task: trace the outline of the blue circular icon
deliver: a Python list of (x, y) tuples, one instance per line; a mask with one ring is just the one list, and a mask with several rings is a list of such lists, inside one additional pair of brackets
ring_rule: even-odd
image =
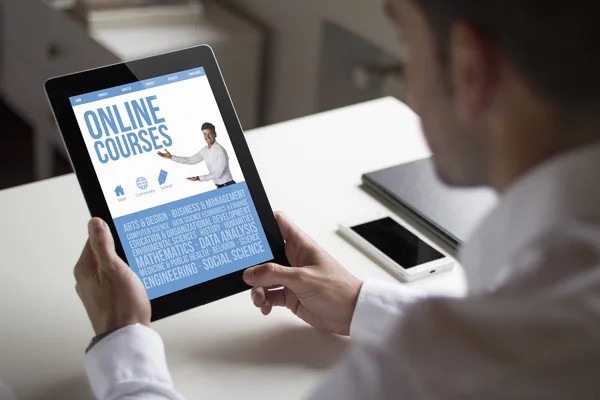
[(138, 179), (137, 177), (136, 183), (137, 187), (142, 190), (146, 189), (148, 186), (148, 181), (143, 177), (139, 177)]

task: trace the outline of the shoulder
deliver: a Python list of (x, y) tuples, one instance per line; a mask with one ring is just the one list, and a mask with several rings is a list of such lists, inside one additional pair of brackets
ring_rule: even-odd
[[(600, 265), (600, 221), (592, 221), (591, 220), (572, 220), (568, 222), (557, 225), (548, 230), (528, 244), (524, 244), (521, 251), (516, 254), (518, 260), (536, 259), (542, 264), (554, 263), (576, 265)], [(536, 258), (526, 257), (527, 254), (532, 255), (537, 254)]]
[(214, 146), (219, 150), (225, 153), (227, 153), (227, 152), (223, 146), (218, 142), (215, 142)]
[(560, 287), (562, 292), (571, 289), (577, 291), (588, 289), (594, 291), (600, 289), (600, 221), (590, 221), (575, 220), (552, 228), (528, 243), (524, 243), (520, 250), (516, 252), (511, 261), (511, 269), (516, 272), (509, 280), (507, 287), (518, 288), (556, 289)]

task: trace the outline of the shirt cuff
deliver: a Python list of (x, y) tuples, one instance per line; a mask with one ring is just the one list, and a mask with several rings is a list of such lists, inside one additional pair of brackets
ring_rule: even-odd
[(141, 324), (136, 324), (119, 329), (96, 344), (85, 356), (85, 368), (93, 394), (98, 399), (105, 399), (120, 384), (135, 381), (150, 381), (161, 386), (172, 387), (172, 381), (168, 369), (162, 339), (155, 331)]
[(85, 351), (85, 353), (87, 353), (98, 343), (104, 338), (110, 335), (116, 331), (123, 328), (115, 328), (104, 333), (94, 336)]
[(369, 279), (364, 282), (361, 289), (350, 326), (350, 336), (355, 340), (362, 342), (380, 340), (393, 325), (397, 318), (401, 315), (408, 305), (426, 297), (425, 293), (416, 291), (400, 284), (394, 284), (373, 279)]

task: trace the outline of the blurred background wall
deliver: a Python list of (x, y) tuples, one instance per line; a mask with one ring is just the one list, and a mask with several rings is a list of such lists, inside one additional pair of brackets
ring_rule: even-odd
[[(272, 123), (324, 110), (319, 105), (319, 100), (326, 96), (333, 96), (340, 106), (348, 104), (347, 92), (354, 89), (358, 92), (362, 91), (355, 87), (347, 71), (338, 70), (336, 75), (327, 73), (337, 59), (347, 63), (347, 70), (369, 63), (390, 62), (384, 58), (388, 54), (401, 59), (401, 53), (392, 28), (382, 12), (383, 0), (233, 0), (229, 1), (269, 25), (272, 35), (271, 52), (268, 66), (270, 70), (267, 110), (267, 121)], [(349, 33), (336, 42), (331, 31), (335, 26)], [(331, 93), (332, 86), (342, 87), (347, 86), (345, 93)], [(364, 42), (370, 42), (373, 48), (365, 48)], [(376, 89), (390, 90), (380, 85), (374, 85)], [(335, 78), (342, 82), (331, 82)]]
[(214, 49), (244, 128), (249, 129), (388, 95), (404, 98), (405, 93), (401, 75), (403, 54), (382, 11), (382, 0), (0, 0), (0, 134), (3, 142), (0, 159), (0, 189), (70, 172), (70, 165), (43, 91), (43, 82), (50, 77), (200, 44), (210, 44)]

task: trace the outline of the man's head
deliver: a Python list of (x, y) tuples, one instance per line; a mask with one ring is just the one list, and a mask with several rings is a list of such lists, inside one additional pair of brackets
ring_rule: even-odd
[(208, 122), (207, 122), (202, 125), (202, 131), (204, 135), (205, 140), (209, 146), (211, 146), (216, 142), (216, 138), (217, 134), (214, 125)]
[(579, 142), (600, 139), (600, 130), (587, 129), (596, 124), (600, 109), (600, 19), (600, 2), (589, 0), (387, 0), (386, 10), (396, 26), (401, 40), (406, 46), (408, 61), (406, 72), (412, 106), (421, 117), (424, 130), (433, 153), (439, 175), (448, 183), (458, 185), (474, 185), (491, 184), (500, 188), (532, 164)]

